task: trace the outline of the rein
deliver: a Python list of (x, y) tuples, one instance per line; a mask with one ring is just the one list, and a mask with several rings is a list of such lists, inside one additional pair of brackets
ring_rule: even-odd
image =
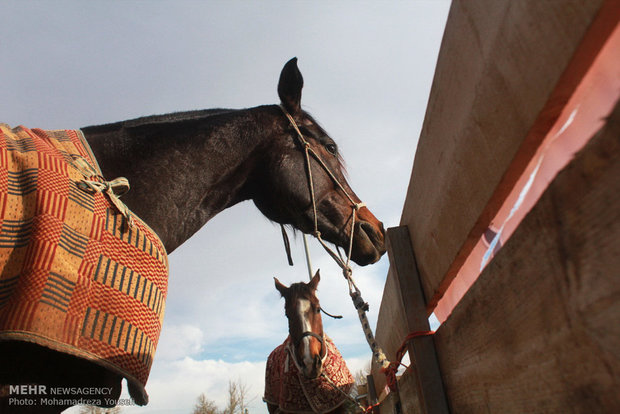
[[(313, 236), (317, 239), (329, 255), (330, 255), (343, 271), (343, 276), (347, 279), (349, 290), (349, 294), (357, 311), (366, 339), (373, 353), (373, 357), (382, 369), (387, 370), (390, 365), (390, 362), (385, 355), (383, 351), (376, 342), (368, 320), (366, 314), (369, 308), (368, 304), (362, 299), (361, 292), (355, 283), (352, 277), (352, 270), (349, 264), (352, 253), (355, 225), (357, 217), (357, 211), (366, 205), (362, 202), (358, 203), (353, 199), (319, 155), (310, 145), (301, 132), (295, 120), (286, 110), (282, 105), (279, 106), (296, 132), (298, 140), (303, 148), (307, 169), (309, 187), (313, 210), (314, 224)], [(348, 250), (346, 258), (342, 257), (339, 249), (337, 254), (324, 241), (318, 228), (318, 217), (316, 203), (316, 198), (314, 189), (310, 155), (316, 160), (336, 185), (345, 195), (350, 202), (352, 210), (351, 217), (351, 227)], [(310, 266), (309, 252), (306, 250), (308, 266)]]

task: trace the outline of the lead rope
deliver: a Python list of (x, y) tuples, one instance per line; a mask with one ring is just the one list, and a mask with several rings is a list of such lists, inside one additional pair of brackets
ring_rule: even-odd
[[(327, 252), (341, 268), (343, 272), (343, 276), (347, 279), (349, 290), (349, 294), (357, 311), (366, 339), (372, 351), (374, 359), (383, 371), (387, 371), (390, 366), (390, 362), (381, 348), (377, 343), (367, 318), (366, 313), (369, 309), (369, 305), (363, 300), (360, 290), (355, 283), (352, 276), (352, 270), (349, 264), (352, 253), (352, 249), (355, 225), (358, 210), (366, 205), (362, 202), (357, 203), (349, 194), (321, 158), (312, 148), (299, 129), (296, 122), (292, 116), (288, 113), (284, 107), (280, 106), (283, 112), (296, 132), (304, 151), (308, 174), (309, 187), (313, 210), (314, 222), (314, 229), (313, 234)], [(310, 157), (310, 153), (325, 171), (337, 186), (345, 195), (352, 204), (351, 227), (349, 244), (347, 254), (345, 259), (342, 258), (338, 249), (338, 254), (333, 251), (324, 241), (318, 228), (318, 220)], [(307, 251), (307, 260), (310, 264), (309, 254)]]

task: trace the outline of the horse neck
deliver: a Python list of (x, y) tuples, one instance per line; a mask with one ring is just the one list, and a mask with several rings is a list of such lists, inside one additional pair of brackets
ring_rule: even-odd
[(257, 121), (261, 113), (260, 107), (247, 110), (231, 111), (204, 111), (198, 118), (195, 113), (183, 113), (141, 119), (113, 124), (84, 128), (83, 132), (92, 149), (107, 180), (122, 176), (130, 180), (131, 190), (122, 199), (130, 209), (156, 231), (169, 253), (198, 231), (208, 220), (224, 209), (251, 197), (247, 189), (250, 176), (257, 161), (257, 150), (265, 140)]

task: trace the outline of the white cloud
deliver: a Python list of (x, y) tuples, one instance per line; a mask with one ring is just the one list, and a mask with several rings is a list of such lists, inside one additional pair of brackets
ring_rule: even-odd
[(348, 368), (355, 378), (360, 371), (366, 375), (370, 373), (370, 359), (364, 356), (360, 357), (350, 357), (345, 359)]
[(266, 412), (262, 398), (264, 379), (265, 362), (245, 362), (232, 363), (219, 360), (198, 360), (187, 357), (177, 361), (160, 364), (153, 372), (154, 378), (150, 380), (147, 389), (150, 396), (150, 404), (159, 409), (174, 409), (185, 408), (185, 412), (190, 412), (198, 396), (203, 392), (208, 399), (213, 400), (220, 408), (224, 408), (226, 404), (226, 398), (229, 381), (242, 381), (248, 388), (248, 398), (251, 402), (250, 412)]
[(166, 326), (163, 330), (161, 334), (157, 349), (157, 358), (162, 360), (169, 361), (189, 356), (195, 355), (201, 351), (204, 343), (204, 336), (203, 332), (199, 327), (186, 324), (181, 325), (176, 325)]

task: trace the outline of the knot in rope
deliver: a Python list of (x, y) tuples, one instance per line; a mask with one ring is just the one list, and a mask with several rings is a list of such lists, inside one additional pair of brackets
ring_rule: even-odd
[(124, 177), (120, 177), (110, 181), (105, 181), (103, 177), (99, 177), (101, 181), (86, 179), (82, 180), (80, 187), (84, 190), (88, 191), (92, 193), (98, 192), (107, 193), (111, 192), (114, 196), (119, 197), (123, 195), (128, 192), (130, 188), (128, 180)]
[(429, 336), (434, 334), (434, 331), (416, 331), (408, 334), (399, 348), (396, 352), (394, 361), (390, 362), (380, 370), (386, 375), (386, 382), (391, 391), (397, 391), (397, 379), (396, 375), (399, 367), (403, 366), (407, 367), (401, 362), (406, 350), (408, 343), (415, 338), (425, 336)]
[(381, 370), (386, 377), (386, 383), (391, 392), (395, 392), (397, 389), (397, 379), (396, 375), (399, 367), (400, 367), (401, 363), (396, 361), (391, 361), (386, 368), (382, 368)]
[(134, 227), (134, 222), (131, 210), (118, 198), (128, 192), (130, 188), (129, 182), (125, 177), (121, 177), (108, 181), (102, 176), (100, 171), (92, 166), (86, 159), (74, 153), (71, 157), (71, 165), (81, 173), (84, 178), (76, 185), (82, 190), (91, 194), (98, 192), (106, 195), (109, 200), (125, 218), (129, 227)]
[(100, 176), (96, 177), (100, 180), (84, 179), (77, 185), (83, 190), (92, 194), (99, 192), (106, 195), (109, 200), (114, 206), (125, 218), (129, 227), (133, 227), (134, 225), (133, 215), (127, 206), (121, 201), (119, 197), (128, 192), (130, 188), (128, 180), (124, 177), (120, 177), (110, 181), (106, 181)]
[(357, 310), (361, 310), (365, 312), (369, 311), (369, 304), (363, 300), (362, 295), (358, 292), (352, 292), (351, 296), (354, 306)]

